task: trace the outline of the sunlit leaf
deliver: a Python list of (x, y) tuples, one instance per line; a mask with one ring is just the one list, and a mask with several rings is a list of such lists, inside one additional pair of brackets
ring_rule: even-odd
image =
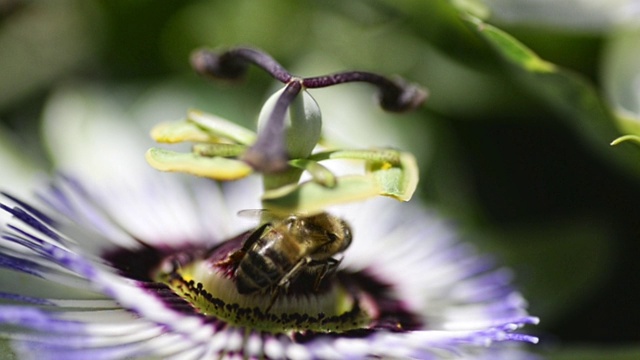
[(384, 3), (403, 15), (407, 26), (437, 48), (457, 61), (473, 68), (484, 68), (488, 65), (492, 67), (495, 57), (482, 41), (478, 34), (467, 26), (460, 16), (461, 12), (450, 0), (383, 0)]
[(557, 68), (552, 64), (539, 58), (535, 53), (519, 42), (513, 37), (505, 32), (474, 17), (468, 17), (469, 21), (477, 26), (479, 31), (497, 47), (501, 50), (501, 52), (506, 58), (529, 71), (545, 73), (554, 71)]
[(634, 135), (626, 135), (618, 138), (611, 142), (611, 145), (617, 145), (623, 142), (628, 141), (633, 141), (639, 144), (640, 144), (640, 136)]
[(518, 80), (522, 87), (541, 100), (552, 109), (574, 129), (576, 133), (584, 137), (588, 144), (606, 161), (620, 164), (637, 175), (640, 175), (640, 169), (637, 165), (638, 154), (636, 149), (629, 147), (620, 147), (613, 151), (609, 145), (612, 140), (617, 138), (621, 135), (612, 110), (588, 80), (574, 73), (556, 66), (548, 66), (546, 62), (540, 60), (515, 39), (496, 28), (483, 23), (478, 18), (468, 21), (496, 52), (500, 56), (507, 60), (514, 79)]
[(587, 145), (606, 162), (617, 163), (640, 177), (640, 168), (635, 160), (640, 156), (636, 147), (623, 146), (612, 149), (609, 143), (623, 134), (632, 131), (620, 131), (619, 125), (609, 105), (587, 78), (541, 59), (518, 40), (499, 29), (463, 13), (448, 1), (386, 0), (385, 2), (403, 15), (416, 32), (455, 61), (476, 69), (486, 69), (492, 72), (499, 71), (500, 76), (506, 76), (530, 97), (541, 104), (556, 117), (565, 121), (575, 133), (582, 137)]

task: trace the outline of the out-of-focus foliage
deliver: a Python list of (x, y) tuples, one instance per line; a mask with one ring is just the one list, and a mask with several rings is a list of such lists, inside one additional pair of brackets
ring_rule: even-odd
[[(48, 172), (45, 147), (39, 144), (40, 118), (83, 110), (90, 119), (92, 107), (116, 102), (141, 120), (137, 127), (150, 130), (153, 123), (180, 119), (188, 108), (202, 109), (253, 129), (262, 103), (273, 89), (270, 77), (253, 69), (243, 84), (211, 83), (194, 75), (187, 64), (190, 51), (201, 46), (215, 48), (243, 44), (263, 48), (291, 70), (306, 76), (354, 68), (401, 76), (428, 87), (431, 95), (424, 109), (408, 116), (389, 115), (374, 107), (372, 88), (356, 84), (312, 91), (324, 114), (325, 142), (344, 145), (397, 147), (414, 153), (420, 166), (419, 196), (451, 217), (483, 249), (496, 252), (513, 268), (533, 313), (542, 318), (539, 349), (557, 359), (626, 358), (637, 353), (640, 296), (639, 265), (640, 147), (630, 141), (610, 148), (609, 143), (620, 135), (638, 134), (640, 114), (638, 5), (634, 1), (420, 0), (234, 1), (112, 0), (0, 0), (0, 123), (2, 127), (0, 167), (16, 169), (15, 158), (3, 149), (18, 153), (24, 173), (11, 173), (18, 178), (34, 178), (34, 171)], [(46, 131), (81, 131), (82, 125), (62, 121), (47, 124)], [(106, 100), (96, 105), (82, 101), (87, 92), (100, 94)], [(105, 129), (105, 147), (126, 140)], [(21, 186), (3, 172), (0, 188)], [(81, 154), (65, 154), (85, 162)]]

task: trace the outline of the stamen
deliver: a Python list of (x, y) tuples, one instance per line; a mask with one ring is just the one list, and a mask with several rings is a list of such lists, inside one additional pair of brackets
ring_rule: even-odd
[[(368, 82), (379, 88), (379, 101), (382, 108), (388, 111), (401, 112), (416, 109), (426, 100), (427, 94), (426, 90), (400, 79), (391, 79), (371, 72), (359, 71), (342, 72), (319, 77), (301, 78), (294, 77), (269, 55), (257, 49), (239, 47), (217, 54), (207, 50), (200, 50), (193, 53), (191, 60), (193, 68), (202, 75), (225, 79), (240, 79), (246, 72), (250, 63), (266, 71), (277, 80), (286, 84), (264, 126), (261, 130), (257, 140), (241, 158), (256, 171), (265, 174), (285, 173), (289, 168), (288, 164), (289, 156), (298, 157), (293, 149), (299, 147), (295, 141), (300, 141), (304, 144), (302, 158), (308, 155), (306, 148), (310, 143), (311, 151), (319, 136), (321, 118), (317, 110), (317, 120), (311, 121), (318, 128), (317, 133), (310, 131), (292, 130), (293, 135), (289, 139), (296, 139), (293, 144), (288, 144), (285, 123), (285, 117), (291, 104), (302, 89), (323, 87), (350, 82)], [(266, 188), (283, 186), (281, 183), (296, 182), (301, 171), (292, 172), (276, 181), (274, 177), (265, 183)], [(308, 114), (300, 115), (306, 118)]]
[[(424, 328), (422, 321), (395, 296), (393, 288), (363, 271), (355, 272), (340, 270), (324, 277), (318, 286), (313, 285), (318, 275), (315, 271), (303, 272), (285, 289), (270, 289), (282, 292), (271, 307), (271, 291), (264, 291), (248, 294), (240, 294), (237, 288), (235, 274), (223, 260), (240, 248), (250, 233), (245, 233), (220, 244), (206, 253), (197, 253), (190, 252), (174, 254), (164, 259), (152, 277), (156, 281), (163, 284), (187, 304), (174, 298), (170, 305), (183, 311), (188, 303), (192, 312), (222, 323), (246, 327), (272, 333), (327, 333), (359, 335), (378, 329), (394, 332), (401, 332)], [(153, 291), (162, 290), (160, 286)]]
[[(203, 283), (190, 278), (195, 270), (191, 266), (172, 273), (160, 277), (173, 291), (187, 301), (201, 315), (223, 321), (228, 324), (238, 325), (269, 332), (282, 333), (297, 331), (342, 332), (366, 327), (371, 321), (367, 311), (362, 310), (359, 302), (348, 294), (344, 288), (336, 288), (326, 293), (303, 296), (293, 295), (279, 297), (273, 308), (268, 313), (265, 309), (270, 297), (263, 294), (245, 295), (238, 294), (232, 281), (217, 271), (209, 274)], [(193, 266), (200, 267), (202, 263), (195, 262)]]

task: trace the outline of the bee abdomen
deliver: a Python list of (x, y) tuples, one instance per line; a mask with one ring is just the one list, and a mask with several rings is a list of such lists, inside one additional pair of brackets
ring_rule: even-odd
[(279, 280), (286, 272), (289, 267), (289, 262), (285, 261), (278, 253), (268, 248), (263, 254), (253, 251), (249, 251), (240, 263), (236, 273), (236, 286), (239, 293), (244, 294), (251, 294), (266, 289), (271, 286), (276, 284)]

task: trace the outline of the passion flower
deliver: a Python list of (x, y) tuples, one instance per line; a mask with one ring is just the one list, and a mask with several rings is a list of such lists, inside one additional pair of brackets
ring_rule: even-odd
[[(159, 132), (198, 141), (202, 152), (213, 151), (216, 155), (206, 159), (155, 151), (147, 156), (154, 164), (191, 173), (213, 168), (212, 173), (227, 180), (247, 177), (233, 183), (218, 183), (209, 179), (158, 173), (134, 161), (142, 158), (134, 130), (113, 120), (123, 117), (93, 113), (89, 118), (75, 98), (52, 107), (47, 136), (54, 136), (55, 150), (75, 160), (61, 167), (62, 173), (27, 201), (14, 195), (10, 189), (2, 193), (0, 208), (12, 216), (1, 228), (0, 261), (4, 276), (0, 290), (0, 325), (20, 358), (81, 359), (165, 358), (176, 359), (263, 358), (270, 359), (435, 358), (461, 355), (470, 358), (518, 358), (521, 343), (536, 343), (538, 338), (517, 332), (522, 326), (539, 322), (526, 312), (526, 302), (511, 285), (511, 273), (460, 240), (453, 227), (417, 203), (402, 204), (393, 199), (408, 200), (417, 184), (417, 170), (412, 156), (395, 150), (332, 150), (285, 160), (287, 167), (299, 166), (315, 178), (311, 185), (297, 184), (300, 173), (264, 187), (256, 175), (281, 176), (267, 171), (276, 161), (264, 130), (258, 135), (217, 118), (195, 113), (192, 120)], [(382, 100), (412, 108), (416, 94), (406, 96), (386, 80), (364, 72), (330, 77), (337, 83), (362, 77), (382, 83)], [(223, 72), (227, 78), (236, 78), (256, 53), (246, 49), (233, 56), (222, 55), (210, 72)], [(319, 161), (346, 159), (364, 160), (366, 175), (336, 176)], [(271, 121), (283, 118), (289, 97), (280, 95), (266, 125), (284, 141), (286, 134)], [(240, 218), (237, 212), (247, 209), (279, 210), (273, 221), (263, 214), (253, 222)], [(307, 241), (301, 248), (316, 246), (312, 252), (284, 250), (286, 237)], [(253, 151), (265, 150), (268, 162), (266, 170), (251, 161)], [(85, 132), (81, 137), (58, 128), (61, 122)], [(276, 64), (266, 63), (276, 77), (289, 76)], [(312, 87), (312, 78), (292, 82), (301, 86)], [(100, 147), (99, 140), (118, 147)], [(307, 214), (297, 214), (290, 209), (303, 209)], [(263, 64), (260, 55), (251, 62)]]
[[(482, 354), (513, 350), (509, 345), (520, 342), (536, 343), (537, 338), (515, 332), (523, 325), (537, 323), (537, 318), (526, 315), (526, 303), (510, 284), (512, 274), (458, 239), (453, 229), (436, 216), (415, 205), (401, 204), (385, 197), (338, 207), (331, 212), (350, 223), (354, 239), (334, 275), (325, 277), (318, 289), (312, 288), (311, 274), (302, 274), (286, 293), (280, 295), (270, 311), (265, 311), (269, 296), (239, 295), (233, 280), (216, 263), (241, 246), (249, 231), (236, 232), (235, 210), (229, 209), (238, 194), (260, 193), (257, 184), (237, 183), (225, 191), (210, 182), (161, 177), (145, 179), (148, 192), (141, 194), (124, 189), (90, 189), (72, 179), (61, 179), (42, 195), (43, 204), (29, 204), (6, 194), (1, 207), (15, 216), (3, 234), (0, 262), (20, 284), (2, 291), (3, 304), (0, 308), (0, 322), (11, 326), (11, 332), (6, 334), (20, 355), (42, 358), (68, 359), (77, 358), (112, 359), (148, 356), (202, 359), (236, 355), (252, 358), (364, 358), (368, 357), (427, 358), (457, 354)], [(206, 194), (214, 211), (202, 212), (202, 199), (196, 201), (192, 194)], [(172, 213), (172, 222), (157, 221)], [(235, 226), (224, 225), (223, 219), (231, 219)], [(221, 226), (212, 230), (211, 220)]]

